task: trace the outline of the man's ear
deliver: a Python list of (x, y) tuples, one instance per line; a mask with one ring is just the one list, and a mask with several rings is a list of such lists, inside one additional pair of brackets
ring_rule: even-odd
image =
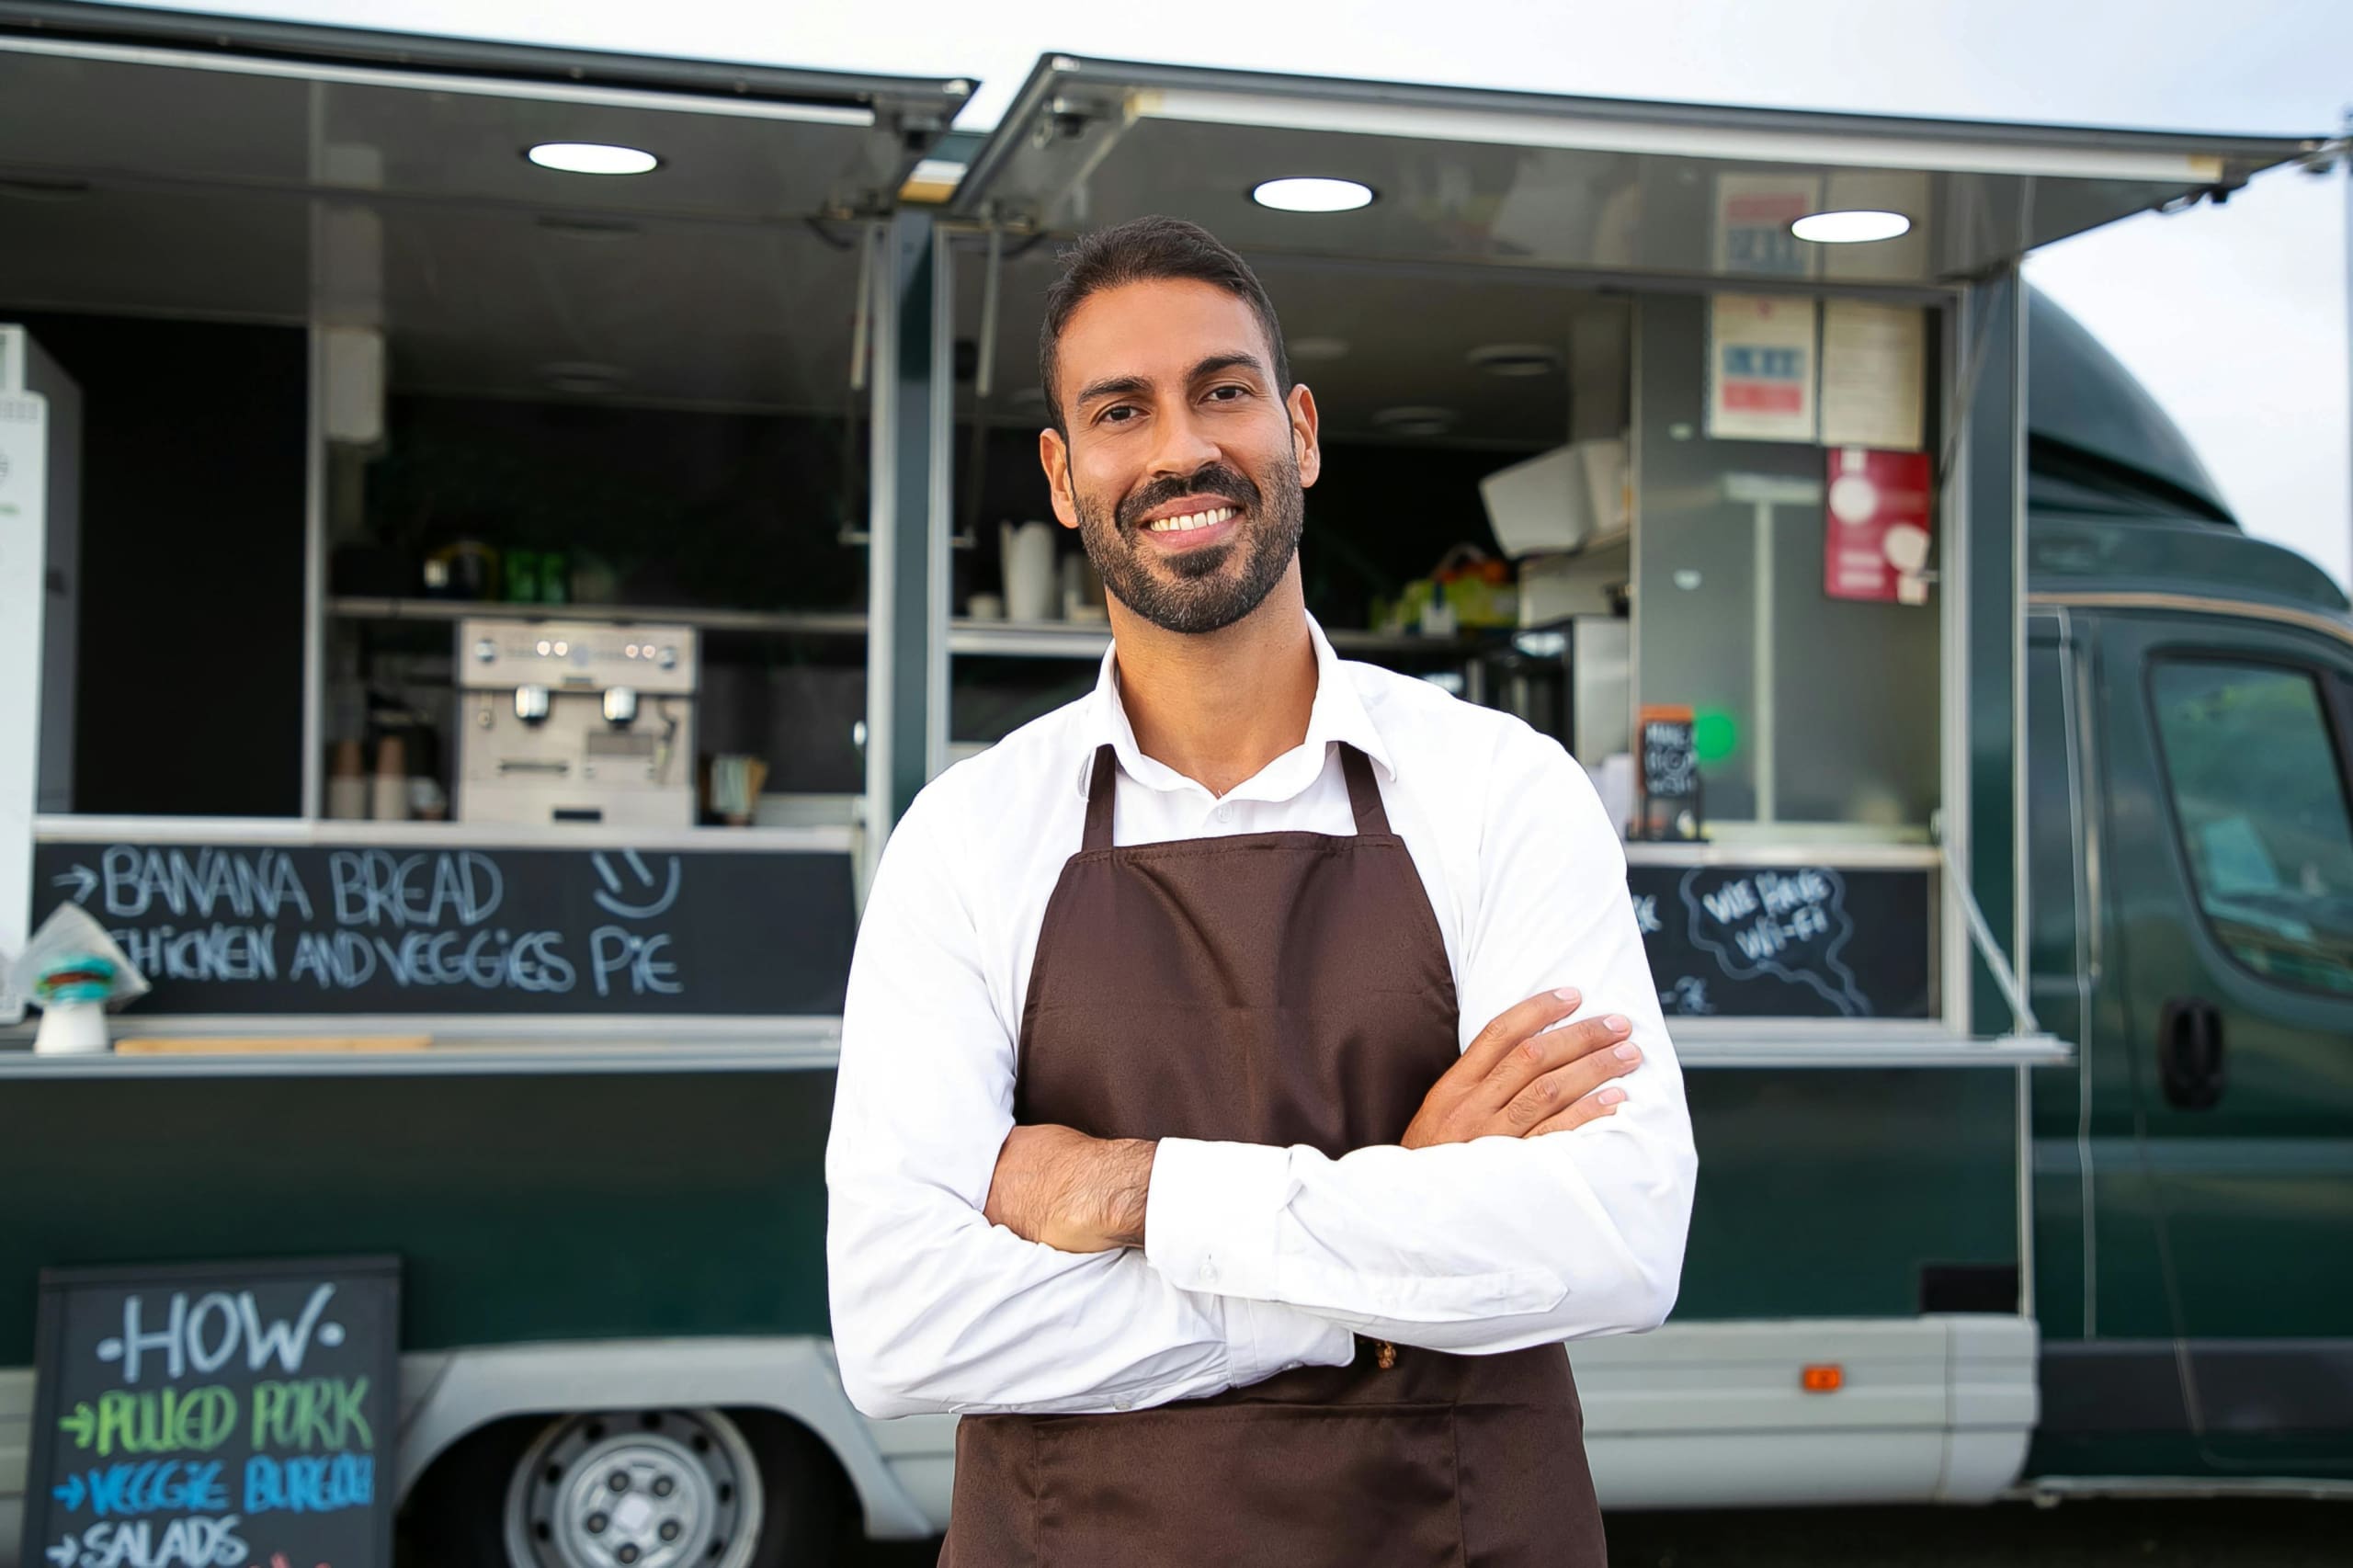
[(1312, 391), (1303, 383), (1294, 384), (1287, 400), (1296, 462), (1302, 487), (1313, 486), (1320, 473), (1319, 416)]
[(1080, 523), (1071, 487), (1068, 448), (1063, 436), (1056, 428), (1047, 427), (1040, 432), (1040, 459), (1049, 483), (1051, 505), (1057, 518), (1065, 528), (1076, 528)]

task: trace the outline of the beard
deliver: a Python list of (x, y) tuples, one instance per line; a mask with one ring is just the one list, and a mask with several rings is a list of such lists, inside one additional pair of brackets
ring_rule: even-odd
[[(1222, 631), (1254, 611), (1279, 583), (1295, 556), (1303, 528), (1303, 493), (1295, 459), (1286, 450), (1264, 487), (1223, 462), (1208, 464), (1188, 476), (1161, 478), (1133, 491), (1108, 512), (1073, 494), (1084, 546), (1108, 592), (1134, 613), (1165, 631), (1187, 635)], [(1197, 494), (1219, 497), (1236, 508), (1236, 537), (1219, 544), (1165, 555), (1144, 540), (1142, 515), (1176, 498)]]

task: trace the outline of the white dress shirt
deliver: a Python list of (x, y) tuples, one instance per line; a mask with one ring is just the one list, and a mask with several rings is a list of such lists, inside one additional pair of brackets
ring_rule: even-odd
[[(871, 885), (849, 978), (828, 1165), (831, 1321), (846, 1390), (866, 1414), (1110, 1411), (1211, 1394), (1300, 1366), (1347, 1363), (1355, 1335), (1474, 1354), (1657, 1325), (1676, 1300), (1696, 1166), (1682, 1085), (1627, 892), (1623, 850), (1587, 778), (1558, 744), (1514, 717), (1456, 699), (1428, 683), (1337, 657), (1311, 620), (1319, 679), (1304, 742), (1222, 798), (1137, 750), (1109, 653), (1096, 690), (950, 768), (923, 790), (890, 839)], [(1355, 825), (1336, 742), (1365, 751), (1436, 913), (1459, 994), (1461, 1044), (1511, 1005), (1559, 985), (1584, 993), (1578, 1017), (1624, 1014), (1643, 1056), (1615, 1114), (1565, 1133), (1326, 1156), (1313, 1148), (1161, 1139), (1148, 1193), (1145, 1246), (1078, 1256), (1024, 1240), (983, 1215), (997, 1153), (1011, 1126), (1017, 1036), (1042, 917), (1065, 860), (1080, 849), (1089, 767), (1105, 741), (1117, 749), (1116, 845), (1294, 830), (1347, 835)]]

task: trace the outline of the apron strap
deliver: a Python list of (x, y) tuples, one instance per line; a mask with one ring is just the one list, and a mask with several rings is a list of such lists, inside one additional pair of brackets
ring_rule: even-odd
[(1388, 835), (1392, 832), (1370, 762), (1365, 754), (1354, 746), (1343, 742), (1339, 745), (1346, 781), (1358, 835)]
[(1117, 758), (1114, 747), (1108, 743), (1098, 746), (1089, 788), (1082, 853), (1112, 848), (1113, 812), (1116, 792)]
[[(1117, 758), (1113, 746), (1107, 743), (1097, 748), (1089, 788), (1082, 853), (1112, 848), (1113, 809), (1116, 794)], [(1359, 749), (1340, 742), (1342, 764), (1358, 834), (1389, 835), (1392, 832), (1371, 764)]]

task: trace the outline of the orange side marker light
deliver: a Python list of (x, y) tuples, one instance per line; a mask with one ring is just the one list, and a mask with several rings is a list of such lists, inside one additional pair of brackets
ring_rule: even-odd
[(1842, 1366), (1837, 1364), (1818, 1364), (1802, 1367), (1801, 1380), (1802, 1390), (1814, 1393), (1826, 1393), (1837, 1392), (1843, 1387), (1844, 1377)]

